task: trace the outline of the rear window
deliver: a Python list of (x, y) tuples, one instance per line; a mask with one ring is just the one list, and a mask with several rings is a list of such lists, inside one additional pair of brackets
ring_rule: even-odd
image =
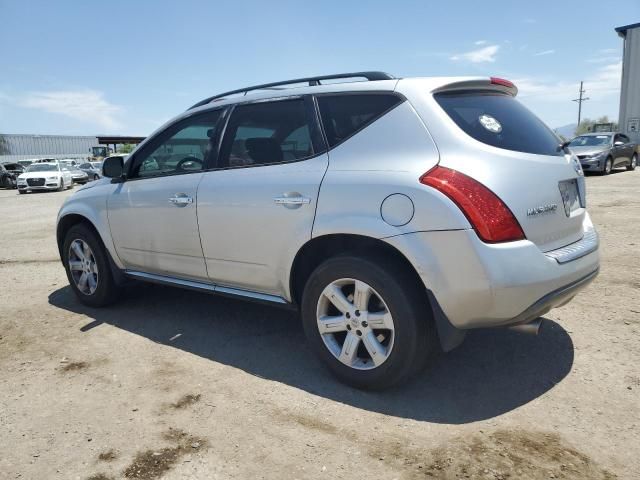
[(563, 152), (559, 147), (560, 141), (548, 127), (530, 111), (510, 95), (490, 92), (436, 93), (435, 98), (438, 103), (462, 130), (470, 136), (479, 141), (498, 148), (533, 154), (561, 156)]
[(396, 95), (390, 94), (341, 94), (337, 95), (322, 95), (317, 97), (323, 124), (329, 145), (332, 148), (367, 126), (388, 111), (400, 103), (402, 99)]

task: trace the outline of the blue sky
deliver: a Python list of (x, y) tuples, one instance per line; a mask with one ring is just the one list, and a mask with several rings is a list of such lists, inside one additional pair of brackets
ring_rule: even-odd
[(360, 1), (282, 2), (236, 1), (38, 1), (0, 0), (0, 133), (93, 134), (104, 133), (146, 135), (191, 104), (214, 93), (253, 84), (317, 74), (364, 70), (383, 70), (398, 76), (466, 75), (494, 75), (514, 80), (520, 89), (519, 98), (553, 128), (575, 122), (578, 106), (570, 100), (576, 97), (579, 81), (584, 80), (589, 100), (583, 106), (583, 117), (606, 115), (617, 119), (622, 44), (613, 27), (640, 22), (640, 0), (621, 0), (613, 2), (543, 1)]

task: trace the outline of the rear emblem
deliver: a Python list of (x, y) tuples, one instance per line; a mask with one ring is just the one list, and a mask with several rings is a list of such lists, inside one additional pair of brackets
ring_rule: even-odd
[(486, 114), (484, 114), (479, 117), (479, 121), (482, 126), (487, 130), (493, 133), (499, 133), (502, 131), (502, 127), (500, 123), (493, 117)]
[(535, 207), (529, 208), (527, 211), (527, 217), (534, 216), (546, 213), (554, 213), (557, 209), (557, 204), (546, 204), (548, 205), (543, 205)]

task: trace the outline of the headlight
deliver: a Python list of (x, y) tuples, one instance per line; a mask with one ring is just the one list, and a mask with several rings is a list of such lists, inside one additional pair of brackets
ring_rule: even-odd
[(589, 159), (596, 160), (600, 159), (607, 155), (607, 151), (603, 151), (592, 155)]
[(45, 180), (56, 180), (59, 178), (56, 176), (50, 176), (45, 178), (47, 179)]

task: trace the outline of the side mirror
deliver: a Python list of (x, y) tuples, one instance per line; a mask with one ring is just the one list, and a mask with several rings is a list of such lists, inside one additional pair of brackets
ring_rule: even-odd
[(619, 140), (614, 142), (614, 146), (621, 146), (625, 144), (623, 141), (622, 141)]
[(122, 157), (108, 157), (103, 161), (102, 170), (102, 175), (105, 177), (110, 178), (116, 181), (124, 181), (124, 163)]
[(561, 144), (561, 148), (564, 150), (565, 149), (569, 146), (570, 142), (571, 141), (566, 141)]

